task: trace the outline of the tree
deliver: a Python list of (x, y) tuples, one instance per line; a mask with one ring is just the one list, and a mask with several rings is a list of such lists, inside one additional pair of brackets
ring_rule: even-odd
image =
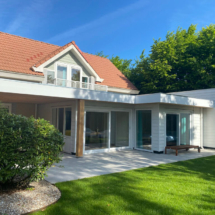
[(107, 58), (110, 56), (108, 55), (104, 55), (103, 51), (99, 51), (101, 52), (97, 52), (95, 55), (102, 57)]
[(201, 89), (210, 88), (215, 87), (215, 57), (214, 59), (215, 51), (215, 25), (211, 25), (196, 33), (196, 25), (191, 25), (188, 30), (184, 30), (179, 27), (175, 34), (174, 32), (168, 32), (164, 41), (161, 41), (161, 39), (155, 40), (151, 48), (151, 53), (146, 57), (143, 52), (138, 60), (136, 60), (134, 68), (131, 71), (130, 79), (139, 90), (144, 93), (168, 92)]
[[(125, 76), (129, 78), (131, 70), (131, 64), (132, 60), (123, 59), (118, 56), (112, 56), (112, 57), (108, 59), (122, 72)], [(103, 51), (96, 53), (96, 55), (102, 57), (107, 58), (110, 56), (108, 55), (104, 55)]]
[(130, 77), (131, 69), (131, 62), (132, 60), (123, 59), (118, 56), (112, 56), (110, 59), (110, 60), (124, 75), (129, 78)]

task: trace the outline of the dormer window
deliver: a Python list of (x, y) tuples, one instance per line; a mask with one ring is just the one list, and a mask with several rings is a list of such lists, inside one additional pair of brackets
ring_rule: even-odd
[(88, 77), (82, 77), (82, 88), (88, 88)]
[(72, 68), (71, 73), (71, 80), (76, 81), (80, 81), (80, 71), (81, 70)]
[(56, 63), (55, 64), (55, 70), (51, 70), (47, 69), (47, 83), (49, 84), (53, 84), (59, 86), (67, 87), (80, 88), (90, 89), (89, 82), (89, 77), (88, 77), (85, 75), (83, 75), (83, 72), (81, 67), (77, 65), (67, 64), (66, 64), (58, 62)]
[(47, 70), (47, 83), (50, 84), (55, 84), (55, 72), (50, 70)]
[(57, 68), (57, 85), (60, 86), (67, 86), (67, 79), (68, 81), (67, 72), (67, 68), (66, 66), (62, 66), (58, 65)]
[(95, 84), (95, 77), (93, 76), (87, 76), (80, 66), (72, 64), (68, 64), (59, 62), (55, 62), (57, 63), (54, 63), (53, 67), (45, 68), (45, 71), (44, 71), (46, 78), (43, 83), (59, 86), (66, 87), (79, 88), (93, 90), (103, 91), (107, 91), (107, 86), (98, 84)]

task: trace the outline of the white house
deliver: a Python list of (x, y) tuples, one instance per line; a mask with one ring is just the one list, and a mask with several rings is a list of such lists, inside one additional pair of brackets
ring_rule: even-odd
[(63, 133), (65, 140), (64, 152), (76, 154), (78, 157), (88, 153), (100, 152), (131, 148), (153, 152), (162, 153), (166, 145), (198, 145), (202, 147), (215, 147), (214, 139), (215, 117), (214, 107), (215, 89), (174, 93), (170, 94), (156, 93), (157, 94), (137, 95), (139, 91), (108, 59), (82, 52), (73, 41), (62, 47), (0, 32), (0, 100), (5, 108), (11, 113), (23, 115), (29, 117), (43, 118), (49, 121)]

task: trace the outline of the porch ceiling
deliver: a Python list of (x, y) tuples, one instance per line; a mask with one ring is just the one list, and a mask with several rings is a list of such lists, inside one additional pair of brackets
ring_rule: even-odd
[(71, 99), (63, 98), (58, 98), (45, 96), (27, 95), (23, 94), (7, 93), (0, 92), (0, 102), (11, 103), (34, 103), (38, 104), (43, 103), (51, 103), (60, 102), (71, 101)]

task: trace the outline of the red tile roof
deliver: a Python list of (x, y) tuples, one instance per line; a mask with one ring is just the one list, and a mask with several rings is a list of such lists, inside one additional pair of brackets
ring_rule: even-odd
[(79, 52), (85, 59), (95, 71), (104, 81), (98, 84), (106, 85), (112, 87), (123, 88), (128, 89), (137, 90), (135, 86), (115, 67), (109, 59), (86, 53), (82, 52), (79, 48), (74, 41), (71, 42), (62, 47), (30, 39), (1, 32), (0, 33), (0, 70), (10, 71), (14, 72), (34, 75), (38, 75), (42, 76), (44, 73), (33, 71), (32, 66), (37, 67), (65, 49), (69, 46), (73, 44)]
[(101, 83), (97, 82), (97, 84), (107, 85), (108, 86), (112, 87), (130, 89), (137, 90), (137, 88), (123, 75), (121, 71), (116, 68), (115, 66), (109, 59), (102, 57), (86, 53), (83, 53), (84, 56), (90, 64), (92, 68), (96, 71), (99, 76), (100, 77), (104, 79), (105, 80)]
[(58, 46), (49, 44), (42, 42), (13, 35), (1, 32), (0, 33), (0, 70), (12, 71), (13, 72), (29, 74), (35, 75), (39, 75), (43, 76), (43, 73), (36, 72), (31, 69), (32, 66), (39, 60), (43, 58), (58, 48), (60, 47)]

